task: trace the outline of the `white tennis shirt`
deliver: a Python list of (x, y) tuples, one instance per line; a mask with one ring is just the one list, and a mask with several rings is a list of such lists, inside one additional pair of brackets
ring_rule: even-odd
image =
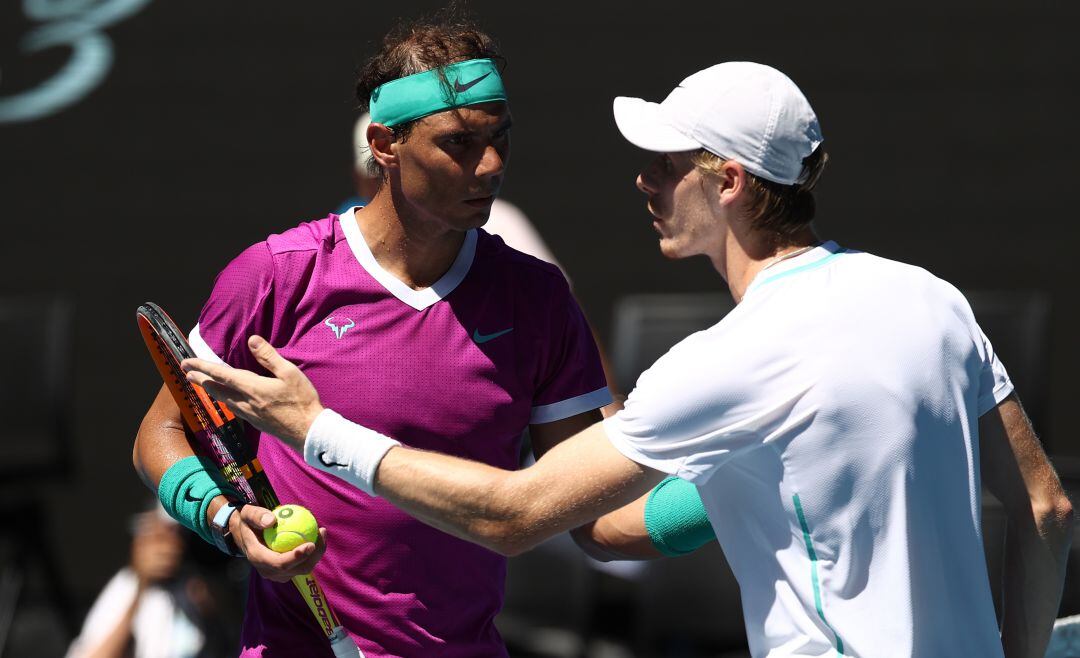
[[(1001, 657), (1002, 653), (981, 541), (978, 418), (1010, 394), (1013, 386), (959, 290), (919, 268), (839, 247), (830, 242), (760, 272), (737, 307), (717, 325), (685, 338), (642, 375), (621, 412), (603, 423), (614, 446), (634, 461), (695, 483), (740, 587), (750, 648), (754, 657), (835, 656)], [(701, 610), (702, 615), (725, 615), (726, 610)]]

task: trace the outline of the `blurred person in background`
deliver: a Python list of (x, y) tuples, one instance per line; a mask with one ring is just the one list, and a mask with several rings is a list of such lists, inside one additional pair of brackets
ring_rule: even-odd
[[(552, 535), (601, 517), (596, 525), (624, 537), (647, 537), (648, 520), (626, 508), (668, 474), (693, 482), (739, 584), (750, 650), (756, 658), (859, 656), (1042, 658), (1058, 608), (1074, 522), (1073, 509), (1020, 404), (1010, 378), (959, 290), (920, 268), (855, 251), (816, 237), (813, 192), (826, 161), (819, 121), (802, 92), (780, 71), (758, 64), (728, 61), (689, 76), (660, 104), (620, 97), (614, 105), (616, 123), (627, 140), (655, 155), (637, 179), (660, 237), (660, 249), (669, 259), (705, 255), (726, 282), (738, 306), (716, 325), (681, 341), (641, 376), (622, 411), (546, 452), (533, 467), (514, 472), (400, 445), (395, 439), (325, 409), (312, 382), (257, 335), (247, 343), (269, 378), (196, 359), (184, 361), (189, 380), (203, 385), (242, 416), (296, 449), (309, 465), (386, 499), (432, 525), (505, 554), (518, 554)], [(995, 616), (981, 534), (982, 485), (1003, 504), (1007, 521), (1001, 627)]]
[(367, 205), (378, 190), (380, 182), (367, 140), (367, 129), (371, 122), (370, 113), (363, 111), (354, 124), (352, 137), (353, 155), (353, 166), (352, 175), (354, 186), (354, 193), (335, 210), (335, 214), (341, 215), (347, 213), (354, 207)]
[(207, 581), (192, 561), (186, 542), (190, 537), (184, 529), (165, 513), (155, 499), (152, 508), (133, 517), (130, 563), (113, 576), (92, 605), (80, 633), (68, 650), (67, 658), (116, 658), (127, 656), (138, 658), (193, 658), (228, 655), (214, 600)]

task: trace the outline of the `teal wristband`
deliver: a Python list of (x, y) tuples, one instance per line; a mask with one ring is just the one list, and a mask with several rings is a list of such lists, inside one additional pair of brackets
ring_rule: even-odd
[(224, 494), (236, 497), (235, 490), (226, 483), (212, 463), (204, 458), (191, 456), (175, 462), (163, 475), (158, 488), (158, 497), (167, 513), (183, 525), (192, 530), (210, 544), (215, 545), (207, 517), (208, 506), (215, 497)]
[(665, 479), (652, 490), (646, 502), (644, 516), (646, 529), (655, 548), (668, 557), (689, 554), (715, 538), (715, 534), (695, 485), (674, 476)]

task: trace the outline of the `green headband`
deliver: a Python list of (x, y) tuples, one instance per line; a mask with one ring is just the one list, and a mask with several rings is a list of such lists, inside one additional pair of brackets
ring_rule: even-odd
[(506, 101), (507, 97), (501, 78), (493, 59), (475, 59), (455, 63), (443, 68), (445, 81), (440, 77), (438, 69), (421, 72), (388, 82), (373, 90), (370, 100), (371, 121), (390, 127), (400, 125), (436, 113), (459, 107), (497, 101)]

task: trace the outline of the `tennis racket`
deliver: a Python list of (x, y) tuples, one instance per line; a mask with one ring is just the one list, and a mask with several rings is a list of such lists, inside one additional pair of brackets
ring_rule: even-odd
[[(195, 440), (194, 450), (214, 461), (224, 477), (246, 501), (272, 510), (279, 506), (280, 502), (258, 460), (245, 438), (245, 424), (223, 404), (211, 398), (201, 386), (188, 382), (180, 366), (182, 359), (196, 357), (184, 335), (168, 315), (157, 305), (149, 302), (138, 307), (137, 320), (142, 336), (159, 371), (181, 412), (185, 425)], [(313, 574), (294, 576), (294, 583), (329, 640), (336, 658), (363, 658), (357, 646), (341, 625)]]

